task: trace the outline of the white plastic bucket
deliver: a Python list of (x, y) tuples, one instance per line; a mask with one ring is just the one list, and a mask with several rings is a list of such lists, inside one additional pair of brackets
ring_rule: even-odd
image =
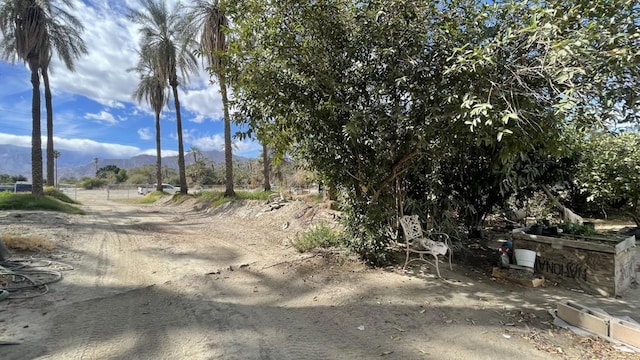
[(521, 249), (515, 249), (514, 254), (515, 254), (516, 264), (522, 266), (533, 268), (535, 263), (536, 256), (536, 252), (531, 250)]

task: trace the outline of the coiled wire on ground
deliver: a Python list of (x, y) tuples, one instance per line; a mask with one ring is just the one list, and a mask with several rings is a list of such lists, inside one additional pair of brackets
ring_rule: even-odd
[(25, 259), (16, 259), (0, 262), (0, 289), (5, 289), (11, 293), (10, 299), (25, 299), (43, 295), (47, 293), (49, 289), (47, 285), (62, 280), (62, 271), (73, 270), (73, 266), (60, 262), (46, 259), (29, 258)]

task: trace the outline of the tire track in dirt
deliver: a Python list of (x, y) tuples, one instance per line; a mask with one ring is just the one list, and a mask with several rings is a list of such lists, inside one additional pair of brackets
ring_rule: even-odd
[[(186, 358), (195, 351), (198, 342), (204, 343), (201, 335), (193, 325), (193, 319), (185, 308), (189, 308), (190, 304), (183, 304), (178, 297), (154, 286), (150, 286), (103, 298), (90, 300), (67, 306), (59, 311), (52, 322), (59, 324), (52, 333), (52, 340), (65, 339), (59, 346), (51, 345), (47, 359), (137, 359)], [(71, 316), (74, 320), (68, 321)]]
[[(56, 310), (52, 320), (53, 324), (47, 344), (48, 359), (159, 358), (159, 350), (162, 354), (175, 352), (180, 355), (184, 352), (178, 349), (188, 349), (181, 344), (190, 342), (185, 339), (175, 342), (171, 341), (162, 328), (176, 324), (187, 326), (193, 319), (188, 312), (176, 311), (175, 307), (167, 308), (166, 304), (177, 303), (172, 293), (166, 294), (162, 291), (149, 291), (150, 280), (147, 275), (151, 267), (148, 259), (139, 252), (140, 244), (135, 225), (130, 216), (131, 208), (120, 208), (103, 217), (89, 205), (92, 226), (85, 231), (87, 236), (78, 247), (88, 256), (95, 256), (95, 265), (87, 277), (93, 277), (92, 286), (79, 291), (92, 293), (96, 298), (65, 306)], [(143, 212), (139, 215), (144, 218), (147, 214)]]

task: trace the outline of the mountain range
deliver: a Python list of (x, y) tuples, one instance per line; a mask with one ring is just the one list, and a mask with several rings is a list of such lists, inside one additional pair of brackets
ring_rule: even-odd
[[(0, 174), (21, 175), (31, 179), (31, 148), (4, 144), (0, 144)], [(89, 177), (94, 177), (96, 172), (96, 164), (94, 160), (95, 157), (84, 153), (65, 150), (58, 159), (57, 169), (59, 178), (72, 177), (76, 178)], [(125, 159), (106, 159), (98, 158), (97, 168), (101, 168), (108, 165), (114, 165), (122, 169), (129, 169), (147, 165), (154, 165), (156, 161), (156, 157), (151, 155), (140, 155)], [(224, 151), (213, 150), (211, 151), (202, 151), (202, 155), (208, 160), (217, 164), (224, 163)], [(178, 156), (170, 156), (162, 158), (162, 165), (174, 169), (178, 169)], [(186, 165), (193, 163), (193, 157), (185, 152), (185, 161)], [(233, 159), (242, 162), (250, 160), (244, 157), (234, 155)], [(46, 155), (43, 151), (43, 171), (46, 171)]]

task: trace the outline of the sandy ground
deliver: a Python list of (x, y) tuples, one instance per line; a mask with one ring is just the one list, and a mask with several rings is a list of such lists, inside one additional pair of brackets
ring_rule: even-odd
[(297, 201), (271, 212), (260, 202), (229, 205), (212, 211), (195, 203), (172, 204), (167, 200), (155, 205), (132, 205), (105, 199), (103, 192), (78, 191), (77, 195), (88, 215), (70, 215), (41, 212), (0, 212), (0, 234), (41, 235), (56, 243), (56, 250), (37, 255), (73, 265), (61, 281), (50, 285), (49, 293), (30, 299), (10, 299), (0, 302), (0, 341), (19, 343), (0, 347), (0, 359), (374, 359), (640, 359), (638, 355), (619, 353), (606, 341), (578, 336), (553, 326), (548, 310), (555, 309), (556, 301), (570, 300), (640, 320), (640, 291), (636, 287), (619, 299), (599, 298), (555, 286), (531, 289), (487, 277), (487, 269), (477, 269), (455, 261), (453, 271), (442, 265), (443, 280), (433, 276), (434, 269), (416, 266), (406, 274), (396, 267), (371, 270), (345, 254), (334, 252), (296, 253), (290, 241), (313, 222), (332, 221), (332, 213)]

